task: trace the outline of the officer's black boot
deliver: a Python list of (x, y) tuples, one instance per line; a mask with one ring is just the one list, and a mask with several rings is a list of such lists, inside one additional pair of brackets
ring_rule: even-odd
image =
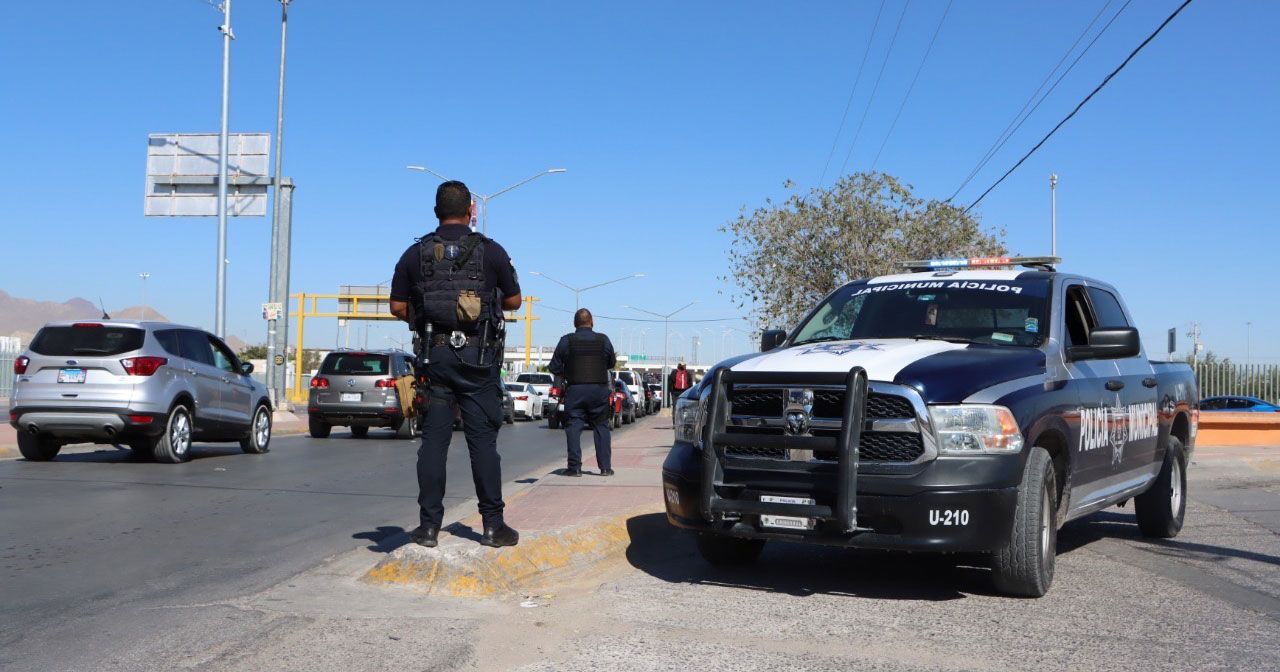
[(493, 525), (485, 525), (483, 535), (480, 543), (485, 546), (493, 547), (512, 546), (517, 545), (519, 538), (518, 532), (503, 522)]
[(426, 547), (436, 547), (439, 528), (435, 526), (420, 526), (411, 531), (410, 538), (411, 542)]

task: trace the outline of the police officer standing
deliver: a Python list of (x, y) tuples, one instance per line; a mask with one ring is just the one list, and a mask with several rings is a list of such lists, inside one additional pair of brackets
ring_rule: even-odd
[(497, 435), (503, 419), (502, 389), (499, 379), (504, 310), (515, 310), (521, 306), (521, 292), (512, 262), (502, 246), (469, 228), (474, 205), (465, 183), (449, 180), (437, 188), (435, 211), (440, 227), (409, 246), (396, 265), (390, 292), (390, 311), (419, 335), (419, 365), (426, 356), (427, 395), (422, 442), (418, 451), (417, 472), (419, 487), (420, 526), (411, 533), (412, 542), (434, 548), (443, 515), (446, 455), (452, 436), (456, 408), (461, 414), (483, 526), (482, 545), (498, 547), (518, 544), (518, 533), (504, 523)]
[(601, 476), (612, 476), (609, 413), (610, 384), (609, 370), (616, 366), (615, 350), (607, 336), (593, 331), (593, 317), (589, 310), (582, 308), (575, 313), (574, 320), (575, 331), (562, 337), (558, 343), (548, 368), (551, 373), (564, 376), (566, 382), (565, 411), (568, 417), (565, 428), (568, 453), (568, 463), (563, 475), (577, 477), (582, 475), (581, 434), (585, 424), (592, 424), (597, 461)]

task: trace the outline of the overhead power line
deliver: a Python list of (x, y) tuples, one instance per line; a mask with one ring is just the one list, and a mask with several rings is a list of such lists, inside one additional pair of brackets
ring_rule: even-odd
[(844, 109), (837, 131), (827, 158), (818, 184), (821, 186), (825, 181), (825, 177), (842, 133), (847, 116), (862, 76), (863, 70), (865, 66), (883, 10), (887, 0), (882, 0), (874, 22), (872, 30), (868, 38), (866, 47), (856, 76)]
[(873, 160), (870, 165), (870, 169), (873, 170), (895, 127), (915, 86), (917, 80), (931, 52), (935, 42), (952, 5), (955, 0), (949, 0), (940, 19), (926, 50), (889, 128)]
[(888, 48), (866, 106), (841, 168), (839, 173), (843, 175), (854, 150), (867, 116), (873, 104), (883, 74), (890, 58), (908, 8), (910, 4), (910, 0), (904, 3), (903, 9)]
[(1128, 0), (1110, 19), (1042, 96), (1039, 95), (1049, 81), (1071, 55), (1110, 5), (1113, 0), (1108, 0), (1085, 28), (1080, 35), (1029, 98), (1018, 112), (988, 149), (948, 200), (954, 199), (979, 173), (996, 155), (1065, 78), (1126, 9), (1133, 0)]
[(979, 203), (1021, 165), (1051, 137), (1103, 88), (1148, 44), (1186, 7), (1193, 1), (1186, 0), (1176, 9), (1141, 43), (1132, 51), (1120, 65), (1104, 78), (1100, 84), (1092, 91), (1065, 117), (1019, 160), (994, 183), (962, 211), (961, 215), (965, 214)]

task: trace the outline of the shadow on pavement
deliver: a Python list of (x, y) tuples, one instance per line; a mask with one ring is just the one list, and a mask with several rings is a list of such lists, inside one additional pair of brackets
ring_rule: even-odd
[(770, 541), (755, 564), (738, 567), (716, 567), (703, 560), (696, 551), (692, 532), (675, 528), (668, 523), (664, 514), (654, 513), (632, 517), (626, 522), (631, 541), (626, 553), (627, 561), (637, 569), (666, 582), (728, 586), (802, 596), (825, 594), (884, 599), (941, 601), (965, 598), (969, 594), (995, 595), (985, 556), (978, 554), (958, 554), (898, 553), (839, 548)]
[(1105, 538), (1130, 542), (1137, 548), (1171, 558), (1218, 562), (1231, 558), (1243, 559), (1261, 563), (1280, 566), (1280, 557), (1246, 550), (1214, 545), (1168, 539), (1157, 539), (1142, 537), (1134, 516), (1110, 511), (1101, 511), (1069, 523), (1059, 531), (1058, 542), (1059, 555), (1068, 553)]
[[(139, 454), (128, 448), (110, 445), (102, 445), (89, 452), (61, 453), (54, 458), (53, 462), (90, 463), (140, 463), (155, 462), (151, 455)], [(218, 444), (194, 444), (190, 450), (190, 461), (195, 462), (204, 459), (244, 454), (242, 450), (237, 444), (224, 445)], [(157, 466), (169, 467), (180, 466), (173, 464), (161, 464)], [(21, 461), (27, 462), (24, 457)]]
[(365, 547), (371, 551), (381, 553), (389, 553), (409, 542), (409, 533), (400, 526), (380, 526), (373, 531), (361, 532), (352, 535), (353, 539), (372, 540), (375, 544)]

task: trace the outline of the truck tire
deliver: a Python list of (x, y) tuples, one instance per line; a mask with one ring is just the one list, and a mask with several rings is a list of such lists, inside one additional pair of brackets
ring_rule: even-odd
[(244, 453), (251, 454), (262, 454), (268, 452), (271, 438), (272, 424), (271, 412), (266, 404), (260, 404), (255, 410), (251, 423), (249, 436), (240, 440), (240, 445)]
[(992, 558), (993, 580), (997, 590), (1007, 594), (1031, 597), (1041, 597), (1048, 591), (1053, 579), (1056, 551), (1056, 479), (1053, 463), (1047, 451), (1040, 447), (1033, 447), (1030, 452), (1018, 490), (1012, 530), (1008, 544), (994, 553)]
[(60, 443), (50, 437), (43, 437), (20, 430), (17, 434), (17, 441), (20, 452), (24, 458), (30, 461), (48, 461), (53, 459), (59, 452), (62, 447)]
[(321, 419), (314, 417), (309, 417), (308, 421), (309, 433), (312, 438), (317, 438), (321, 439), (329, 437), (332, 427)]
[(614, 429), (620, 428), (622, 423), (621, 418), (621, 412), (613, 414), (611, 422)]
[(1152, 486), (1145, 492), (1134, 498), (1136, 516), (1140, 531), (1145, 537), (1162, 538), (1172, 538), (1179, 533), (1183, 525), (1186, 501), (1186, 483), (1185, 454), (1181, 441), (1176, 437), (1170, 435), (1163, 464)]
[(396, 438), (411, 440), (419, 436), (420, 432), (418, 419), (416, 416), (412, 418), (408, 417), (404, 418), (396, 431)]
[(713, 565), (739, 565), (753, 563), (762, 551), (766, 540), (759, 539), (747, 539), (698, 531), (695, 535), (696, 544), (699, 554), (709, 563)]
[(552, 412), (550, 416), (548, 416), (548, 429), (559, 429), (560, 425), (559, 417), (557, 412)]
[(157, 462), (172, 463), (181, 463), (190, 460), (190, 455), (192, 428), (192, 416), (189, 408), (181, 403), (172, 408), (165, 424), (164, 432), (160, 435), (151, 439), (151, 452)]
[(367, 438), (369, 430), (369, 426), (351, 426), (350, 428), (351, 434), (353, 438), (362, 439)]

